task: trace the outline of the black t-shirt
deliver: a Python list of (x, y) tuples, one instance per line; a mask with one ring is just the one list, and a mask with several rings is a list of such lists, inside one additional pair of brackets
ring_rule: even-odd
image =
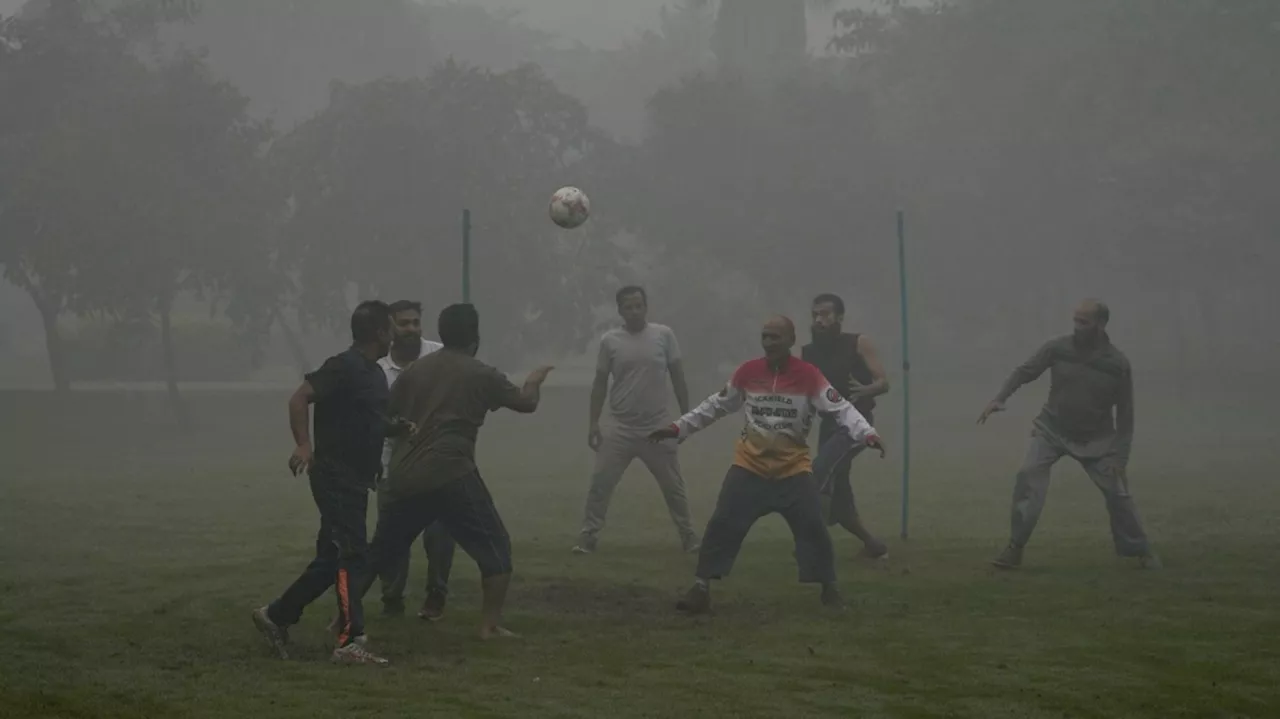
[[(802, 359), (818, 367), (831, 385), (847, 400), (851, 386), (850, 377), (863, 385), (872, 383), (874, 379), (869, 367), (857, 349), (859, 335), (855, 333), (842, 333), (836, 337), (802, 346)], [(872, 422), (872, 412), (876, 404), (873, 397), (859, 400), (853, 404), (868, 420)], [(824, 417), (820, 429), (820, 434), (824, 437), (835, 429), (835, 424), (830, 418)]]
[(386, 432), (386, 414), (389, 392), (385, 376), (378, 364), (352, 348), (326, 360), (321, 367), (304, 377), (314, 390), (314, 444), (317, 463), (322, 466), (327, 465), (354, 475), (362, 485), (372, 486), (381, 468), (381, 454)]

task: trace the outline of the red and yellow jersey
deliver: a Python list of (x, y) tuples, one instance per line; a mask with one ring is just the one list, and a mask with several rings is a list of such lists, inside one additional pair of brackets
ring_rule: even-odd
[(741, 436), (735, 444), (733, 464), (766, 478), (781, 479), (812, 471), (807, 438), (815, 416), (820, 413), (832, 415), (856, 442), (861, 442), (876, 437), (876, 432), (861, 414), (832, 387), (817, 367), (798, 358), (789, 357), (777, 371), (771, 368), (765, 358), (751, 360), (737, 369), (724, 389), (708, 398), (674, 423), (681, 438), (689, 436), (739, 409), (744, 409), (745, 421)]

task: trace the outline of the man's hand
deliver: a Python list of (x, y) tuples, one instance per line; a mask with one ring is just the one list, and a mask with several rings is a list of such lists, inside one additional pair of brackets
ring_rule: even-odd
[(308, 470), (313, 460), (313, 451), (310, 443), (307, 443), (296, 446), (289, 460), (288, 465), (290, 470), (295, 477)]
[(985, 407), (977, 420), (978, 425), (984, 424), (992, 414), (1005, 411), (1005, 405), (1001, 401), (993, 400)]
[(882, 459), (886, 456), (886, 448), (882, 439), (877, 435), (871, 435), (864, 440), (864, 443), (867, 447), (878, 450)]
[(540, 387), (545, 381), (550, 373), (554, 368), (554, 366), (543, 366), (535, 369), (528, 375), (525, 381), (526, 386)]
[(656, 443), (671, 439), (679, 438), (679, 429), (673, 425), (655, 431), (648, 435), (648, 440), (653, 443)]
[(602, 435), (598, 425), (593, 425), (589, 428), (588, 437), (588, 445), (591, 450), (594, 451), (598, 450), (602, 443)]
[(857, 381), (854, 377), (850, 376), (847, 387), (846, 398), (851, 404), (868, 397), (872, 396), (872, 386), (863, 384)]
[(411, 437), (418, 432), (418, 427), (415, 422), (402, 417), (396, 417), (388, 420), (390, 427), (387, 436), (391, 438), (398, 438)]

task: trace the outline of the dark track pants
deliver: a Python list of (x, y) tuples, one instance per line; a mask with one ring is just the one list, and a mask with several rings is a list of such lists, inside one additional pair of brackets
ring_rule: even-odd
[(741, 467), (731, 466), (725, 477), (714, 512), (707, 526), (699, 555), (696, 576), (701, 579), (718, 579), (729, 575), (746, 535), (757, 520), (771, 513), (780, 513), (789, 526), (794, 536), (800, 583), (831, 583), (835, 581), (835, 572), (833, 544), (823, 519), (820, 498), (815, 484), (808, 473), (785, 479), (765, 479)]
[(323, 465), (314, 465), (309, 474), (312, 494), (320, 515), (320, 528), (317, 535), (315, 557), (303, 572), (283, 594), (268, 606), (268, 616), (274, 623), (287, 627), (299, 622), (305, 608), (331, 587), (335, 588), (338, 606), (338, 645), (342, 646), (364, 633), (364, 619), (360, 594), (353, 592), (354, 580), (365, 573), (366, 527), (368, 492), (361, 480), (342, 469)]
[(380, 515), (369, 553), (369, 565), (355, 592), (361, 597), (371, 586), (375, 578), (389, 568), (400, 556), (409, 551), (417, 537), (430, 525), (439, 522), (453, 539), (476, 563), (483, 578), (512, 573), (512, 559), (510, 538), (481, 476), (475, 471), (468, 475), (450, 482), (432, 491), (389, 501)]

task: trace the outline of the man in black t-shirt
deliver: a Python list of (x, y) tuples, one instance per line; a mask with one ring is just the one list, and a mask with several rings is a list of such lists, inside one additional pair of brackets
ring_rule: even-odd
[[(376, 361), (387, 354), (392, 338), (391, 316), (387, 304), (373, 301), (361, 303), (351, 316), (352, 347), (328, 359), (318, 370), (308, 374), (289, 402), (290, 426), (296, 445), (288, 464), (295, 476), (304, 471), (309, 474), (310, 488), (321, 517), (315, 557), (297, 580), (277, 599), (252, 613), (255, 625), (282, 659), (287, 657), (288, 628), (299, 621), (305, 607), (333, 586), (338, 599), (337, 645), (331, 657), (335, 663), (380, 665), (388, 662), (366, 649), (361, 596), (353, 591), (353, 580), (364, 573), (368, 495), (381, 471), (381, 455), (384, 438), (412, 432), (412, 423), (388, 419), (386, 412), (389, 393), (384, 373)], [(309, 426), (309, 404), (315, 404), (314, 447)]]
[[(842, 332), (845, 308), (843, 300), (835, 294), (821, 294), (814, 299), (812, 306), (812, 343), (802, 347), (802, 359), (818, 367), (831, 385), (863, 415), (869, 423), (874, 423), (875, 398), (889, 391), (889, 382), (874, 346), (866, 335)], [(864, 544), (862, 556), (879, 559), (887, 558), (888, 548), (865, 527), (858, 512), (850, 480), (851, 462), (860, 450), (850, 442), (846, 451), (837, 436), (840, 427), (831, 419), (824, 416), (819, 429), (819, 459), (815, 461), (815, 477), (819, 482), (829, 510), (827, 521), (829, 526), (838, 524), (860, 539)], [(817, 477), (817, 466), (826, 466), (826, 456), (834, 448), (843, 453), (826, 477)]]

